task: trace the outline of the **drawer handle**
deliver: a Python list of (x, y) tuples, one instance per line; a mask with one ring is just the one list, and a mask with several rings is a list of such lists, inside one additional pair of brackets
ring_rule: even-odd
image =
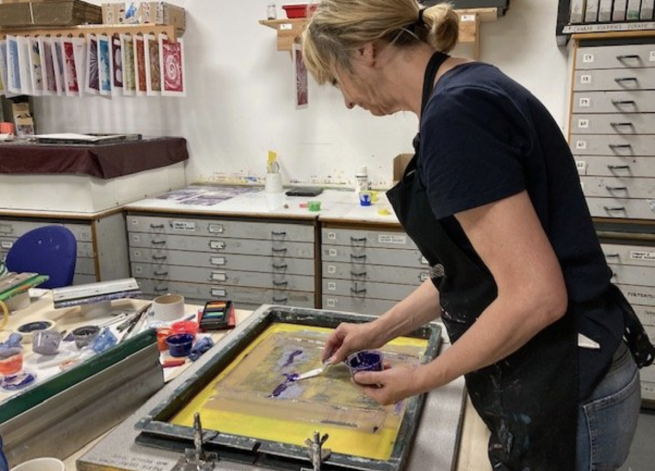
[(604, 255), (606, 256), (604, 257), (609, 258), (618, 258), (619, 256), (619, 254), (617, 253), (608, 253)]
[(285, 253), (287, 250), (287, 248), (272, 248), (272, 252), (277, 253)]
[(611, 207), (605, 206), (603, 207), (605, 211), (610, 212), (625, 211), (625, 207)]
[(356, 237), (350, 236), (351, 242), (365, 242), (367, 241), (367, 237)]
[(640, 58), (641, 57), (637, 54), (628, 54), (624, 55), (620, 55), (616, 56), (616, 59), (620, 61), (629, 60), (639, 60)]
[(350, 254), (351, 259), (361, 260), (366, 259), (366, 255), (365, 254), (361, 255), (358, 255)]
[(165, 227), (164, 224), (150, 224), (150, 228), (153, 229), (163, 229)]
[(632, 81), (636, 82), (639, 80), (635, 77), (618, 77), (613, 80), (618, 83)]
[(155, 287), (154, 290), (156, 293), (169, 292), (168, 287)]
[(271, 283), (275, 286), (286, 286), (288, 285), (288, 281), (274, 281)]
[(289, 266), (286, 264), (277, 264), (273, 263), (272, 266), (275, 269), (280, 269), (278, 270), (285, 269)]
[(288, 302), (288, 297), (284, 296), (286, 297), (277, 298), (279, 297), (273, 297), (272, 300), (276, 303), (284, 303)]
[(353, 276), (360, 277), (364, 277), (368, 274), (367, 273), (366, 271), (359, 272), (355, 272), (351, 270), (351, 275)]
[(607, 168), (610, 170), (625, 170), (630, 168), (630, 166), (628, 165), (607, 165)]
[(286, 236), (287, 233), (284, 231), (272, 231), (272, 235), (275, 236), (281, 237)]
[(606, 186), (606, 189), (609, 191), (626, 191), (628, 187), (624, 186)]
[(620, 149), (631, 149), (633, 145), (629, 144), (608, 144), (609, 148), (613, 150)]
[(361, 294), (366, 292), (366, 288), (361, 288), (359, 289), (355, 288), (350, 288), (350, 291), (354, 294)]
[(153, 260), (158, 261), (162, 261), (167, 259), (167, 256), (157, 256), (153, 255), (152, 258)]
[(610, 125), (611, 126), (615, 128), (618, 127), (632, 127), (635, 125), (631, 122), (611, 122)]
[(155, 245), (165, 245), (166, 243), (165, 239), (160, 241), (154, 240), (150, 242), (152, 243), (150, 244)]
[(634, 105), (637, 103), (633, 100), (612, 100), (612, 104), (616, 106), (625, 105)]
[(156, 276), (168, 276), (168, 272), (154, 272), (153, 274)]

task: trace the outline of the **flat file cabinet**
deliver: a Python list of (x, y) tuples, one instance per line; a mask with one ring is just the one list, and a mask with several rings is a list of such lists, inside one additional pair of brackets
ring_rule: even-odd
[(614, 218), (643, 219), (655, 219), (655, 36), (628, 39), (609, 34), (604, 38), (585, 39), (585, 35), (574, 36), (574, 44), (569, 142), (577, 164), (583, 188), (592, 216)]
[(429, 267), (416, 246), (403, 231), (385, 228), (379, 229), (374, 226), (354, 227), (331, 225), (323, 225), (322, 230), (322, 294), (323, 308), (379, 315), (407, 296), (429, 277)]
[[(626, 237), (619, 238), (603, 236), (603, 231), (599, 231), (601, 238), (601, 245), (607, 261), (613, 273), (612, 280), (623, 293), (634, 309), (643, 324), (651, 342), (655, 343), (655, 236), (647, 234), (632, 234), (632, 241)], [(655, 405), (655, 364), (640, 370), (642, 393), (642, 398), (650, 404)], [(638, 240), (640, 235), (642, 240)]]
[(246, 219), (232, 219), (207, 215), (161, 214), (130, 212), (127, 216), (127, 224), (130, 262), (132, 274), (138, 281), (144, 294), (152, 296), (168, 293), (182, 294), (188, 300), (202, 303), (211, 299), (231, 299), (238, 308), (255, 308), (264, 303), (315, 308), (317, 304), (316, 288), (315, 247), (316, 242), (314, 221), (299, 223), (284, 220)]
[(63, 225), (72, 231), (77, 241), (77, 255), (75, 272), (73, 284), (83, 284), (129, 277), (129, 268), (124, 214), (116, 211), (88, 216), (79, 216), (72, 213), (63, 215), (53, 214), (35, 216), (31, 215), (19, 215), (15, 212), (7, 213), (0, 213), (0, 258), (4, 258), (16, 239), (32, 229), (46, 225)]

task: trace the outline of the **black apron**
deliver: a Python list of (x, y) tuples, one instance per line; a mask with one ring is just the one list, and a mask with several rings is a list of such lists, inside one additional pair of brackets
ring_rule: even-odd
[[(562, 318), (542, 331), (515, 353), (495, 364), (465, 375), (466, 384), (472, 403), (491, 432), (488, 453), (493, 470), (555, 470), (562, 471), (575, 469), (577, 412), (578, 404), (578, 377), (577, 332), (574, 313), (568, 312)], [(487, 269), (475, 262), (454, 242), (431, 211), (425, 188), (415, 172), (419, 157), (420, 138), (418, 134), (415, 143), (416, 154), (410, 162), (401, 181), (386, 193), (404, 229), (430, 264), (432, 281), (439, 290), (443, 321), (453, 344), (475, 322), (478, 317), (497, 296), (497, 285)], [(437, 52), (430, 60), (424, 80), (422, 114), (431, 92), (438, 68), (448, 56)]]

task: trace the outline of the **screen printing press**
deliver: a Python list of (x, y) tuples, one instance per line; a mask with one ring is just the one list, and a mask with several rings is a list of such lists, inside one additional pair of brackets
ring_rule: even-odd
[[(351, 382), (348, 369), (343, 364), (332, 366), (316, 378), (290, 383), (286, 380), (296, 372), (305, 372), (320, 364), (320, 353), (329, 332), (341, 322), (364, 322), (372, 317), (331, 311), (265, 305), (258, 309), (215, 346), (77, 459), (76, 468), (80, 471), (177, 471), (218, 469), (240, 471), (266, 469), (291, 470), (313, 470), (412, 471), (455, 470), (464, 410), (464, 380), (459, 379), (440, 389), (384, 408), (363, 396)], [(430, 323), (407, 336), (395, 340), (382, 348), (386, 361), (393, 365), (426, 363), (443, 349), (441, 327)]]

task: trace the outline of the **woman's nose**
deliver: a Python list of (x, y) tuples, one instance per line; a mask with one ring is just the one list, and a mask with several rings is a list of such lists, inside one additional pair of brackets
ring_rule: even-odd
[(355, 103), (351, 101), (346, 98), (345, 99), (345, 104), (348, 109), (353, 109), (355, 107)]

